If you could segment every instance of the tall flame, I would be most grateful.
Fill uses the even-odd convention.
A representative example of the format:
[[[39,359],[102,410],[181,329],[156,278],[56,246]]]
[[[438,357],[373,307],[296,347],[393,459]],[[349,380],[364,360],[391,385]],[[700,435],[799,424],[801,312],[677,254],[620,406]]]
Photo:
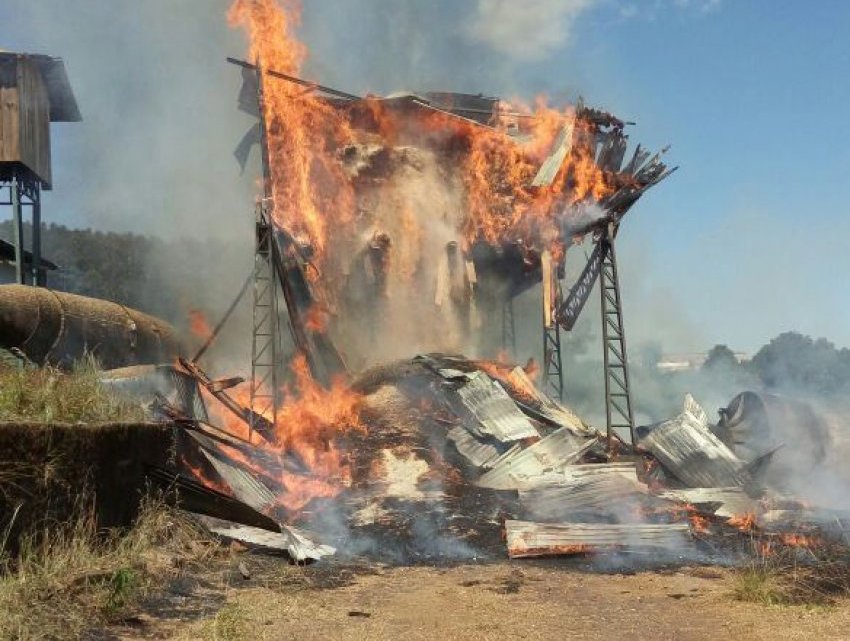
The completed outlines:
[[[344,227],[352,221],[354,210],[353,192],[333,151],[350,139],[350,128],[340,112],[321,100],[309,89],[266,75],[263,81],[264,107],[270,170],[270,188],[273,201],[273,217],[276,223],[313,247],[320,268],[325,257],[329,228],[336,226]],[[300,22],[300,2],[287,0],[282,5],[276,0],[234,0],[228,14],[230,26],[242,26],[250,38],[250,58],[264,69],[299,76],[308,49],[296,38],[294,31]]]

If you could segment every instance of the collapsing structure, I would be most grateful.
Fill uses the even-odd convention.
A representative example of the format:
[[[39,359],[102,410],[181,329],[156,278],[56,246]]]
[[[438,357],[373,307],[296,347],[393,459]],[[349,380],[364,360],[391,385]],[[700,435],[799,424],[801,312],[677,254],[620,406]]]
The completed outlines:
[[[515,351],[514,297],[542,282],[544,377],[557,397],[564,397],[560,358],[560,329],[571,330],[597,279],[601,277],[608,430],[634,429],[614,244],[622,217],[644,192],[674,171],[638,145],[627,158],[626,123],[608,113],[580,105],[560,111],[540,105],[536,110],[517,108],[496,98],[431,92],[359,97],[230,58],[244,69],[240,107],[261,118],[236,150],[243,166],[253,142],[260,143],[266,195],[258,212],[258,230],[278,230],[259,234],[257,248],[264,274],[254,274],[262,283],[256,335],[253,379],[276,381],[278,375],[267,356],[282,351],[275,343],[274,318],[264,312],[274,308],[275,287],[266,288],[277,271],[288,310],[288,322],[296,350],[305,355],[316,378],[325,382],[346,363],[355,369],[402,356],[410,347],[490,353]],[[562,284],[568,246],[589,235],[596,246],[577,284],[566,292]],[[275,403],[261,394],[264,408]]]

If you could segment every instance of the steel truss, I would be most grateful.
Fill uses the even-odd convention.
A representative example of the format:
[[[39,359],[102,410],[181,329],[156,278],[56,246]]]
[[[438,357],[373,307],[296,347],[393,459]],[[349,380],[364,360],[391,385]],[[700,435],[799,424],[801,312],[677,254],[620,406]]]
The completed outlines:
[[[13,241],[15,248],[15,282],[20,284],[46,285],[46,272],[41,268],[41,181],[28,171],[13,171],[9,173],[4,172],[0,176],[0,206],[10,206],[12,211]],[[32,258],[28,270],[24,260],[25,252],[23,207],[30,207],[32,226],[31,251]]]

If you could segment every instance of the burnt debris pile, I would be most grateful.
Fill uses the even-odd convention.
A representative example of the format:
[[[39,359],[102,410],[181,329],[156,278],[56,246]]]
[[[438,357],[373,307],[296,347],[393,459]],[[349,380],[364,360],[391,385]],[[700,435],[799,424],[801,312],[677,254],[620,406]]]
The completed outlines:
[[[638,442],[633,446],[615,436],[611,441],[563,405],[540,393],[523,367],[444,354],[429,354],[368,370],[351,384],[352,414],[343,418],[354,427],[325,426],[322,443],[314,443],[325,455],[283,446],[286,435],[244,437],[196,419],[182,421],[177,470],[157,470],[157,478],[179,488],[186,508],[196,512],[214,533],[261,549],[283,551],[296,561],[316,560],[334,554],[408,563],[503,556],[514,558],[572,555],[611,559],[624,552],[648,562],[739,561],[751,555],[792,548],[803,559],[817,554],[817,548],[842,541],[850,515],[813,507],[793,498],[781,484],[783,465],[770,414],[802,411],[800,407],[748,393],[734,399],[716,425],[693,398],[687,397],[681,414],[659,424],[638,428]]]

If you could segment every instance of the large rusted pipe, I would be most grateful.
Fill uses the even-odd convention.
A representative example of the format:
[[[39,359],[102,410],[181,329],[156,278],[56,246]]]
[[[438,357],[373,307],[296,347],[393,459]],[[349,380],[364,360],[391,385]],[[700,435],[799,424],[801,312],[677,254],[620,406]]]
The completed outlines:
[[[173,327],[165,321],[110,301],[39,288],[20,285],[1,285],[0,290],[0,348],[18,348],[31,360],[37,363],[67,367],[87,354],[92,354],[104,368],[115,368],[129,365],[172,361],[180,352],[180,346]]]

